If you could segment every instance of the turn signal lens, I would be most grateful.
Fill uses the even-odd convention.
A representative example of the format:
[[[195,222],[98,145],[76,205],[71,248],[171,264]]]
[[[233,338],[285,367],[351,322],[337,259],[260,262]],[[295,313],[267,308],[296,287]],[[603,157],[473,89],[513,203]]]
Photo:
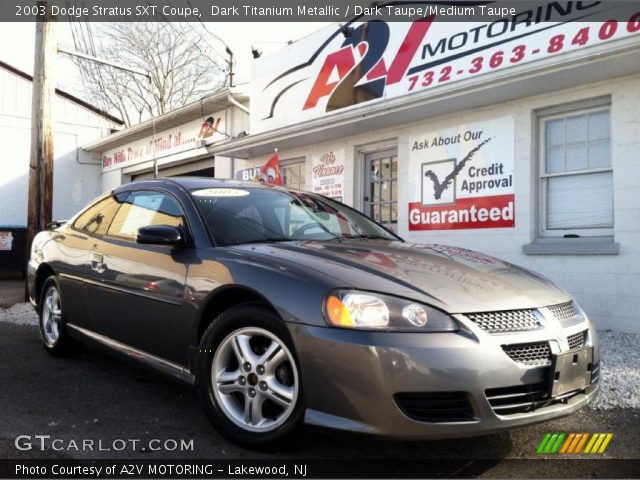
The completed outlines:
[[[428,320],[428,316],[424,308],[419,305],[415,304],[411,304],[406,306],[402,309],[402,317],[415,326],[420,327],[425,326]]]
[[[330,295],[326,301],[326,311],[328,319],[333,326],[344,327],[353,327],[353,322],[347,309],[340,299],[334,295]]]

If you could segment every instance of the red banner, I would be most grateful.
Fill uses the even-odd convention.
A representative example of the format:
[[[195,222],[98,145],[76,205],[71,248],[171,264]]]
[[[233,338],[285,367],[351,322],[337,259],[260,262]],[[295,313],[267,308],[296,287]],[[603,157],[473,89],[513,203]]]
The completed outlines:
[[[425,206],[420,202],[409,203],[409,231],[432,230],[466,229],[479,228],[506,228],[515,226],[515,194],[458,199],[455,204],[435,206]]]
[[[281,175],[280,168],[280,161],[279,154],[276,152],[265,164],[261,169],[258,175],[258,181],[266,184],[283,186],[283,179]]]

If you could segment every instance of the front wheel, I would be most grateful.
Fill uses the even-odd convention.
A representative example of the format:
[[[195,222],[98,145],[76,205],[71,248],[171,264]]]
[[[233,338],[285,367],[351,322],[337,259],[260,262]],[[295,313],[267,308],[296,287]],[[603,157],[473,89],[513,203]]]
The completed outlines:
[[[64,315],[60,287],[55,276],[51,275],[45,282],[42,291],[39,312],[39,320],[40,332],[44,347],[51,354],[55,356],[67,356],[76,353],[80,348],[80,344],[68,335],[66,328],[66,319]]]
[[[197,376],[198,391],[208,417],[222,434],[237,444],[251,448],[266,449],[276,448],[296,437],[302,427],[304,411],[300,373],[293,347],[286,328],[282,322],[272,311],[256,305],[247,305],[233,308],[219,316],[203,335],[198,359]]]

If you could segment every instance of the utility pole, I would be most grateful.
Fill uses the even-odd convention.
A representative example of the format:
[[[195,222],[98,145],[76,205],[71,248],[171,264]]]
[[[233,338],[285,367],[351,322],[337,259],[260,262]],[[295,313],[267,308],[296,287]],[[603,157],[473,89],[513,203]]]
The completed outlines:
[[[32,89],[31,138],[29,181],[27,242],[26,251],[29,256],[33,239],[38,232],[46,228],[52,219],[53,159],[52,103],[55,95],[55,86],[51,77],[52,63],[55,53],[55,45],[53,37],[53,24],[47,1],[38,1],[38,6],[44,5],[46,14],[38,16],[36,24],[34,66]]]
[[[234,73],[233,69],[234,63],[234,57],[233,53],[230,48],[226,45],[226,52],[229,56],[229,60],[227,61],[229,68],[229,87],[234,87]]]

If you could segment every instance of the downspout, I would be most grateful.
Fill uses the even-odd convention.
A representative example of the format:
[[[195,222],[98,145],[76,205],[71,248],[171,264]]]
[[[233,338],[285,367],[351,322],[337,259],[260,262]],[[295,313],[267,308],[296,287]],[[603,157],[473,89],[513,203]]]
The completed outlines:
[[[229,94],[228,97],[228,102],[236,107],[248,115],[250,114],[249,109],[247,108],[236,100],[233,96],[234,95]]]
[[[228,99],[229,103],[233,105],[248,115],[250,115],[250,112],[248,108],[247,108],[236,100],[233,96],[234,95],[229,94]],[[231,157],[231,177],[233,180],[235,173],[235,157]]]

